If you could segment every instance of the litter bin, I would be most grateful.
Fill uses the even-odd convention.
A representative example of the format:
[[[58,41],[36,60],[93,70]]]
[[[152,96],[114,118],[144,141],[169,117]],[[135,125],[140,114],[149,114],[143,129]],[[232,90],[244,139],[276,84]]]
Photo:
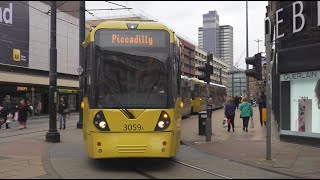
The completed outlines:
[[[206,125],[207,113],[206,111],[202,111],[198,113],[199,119],[198,128],[199,126],[199,135],[205,135]]]

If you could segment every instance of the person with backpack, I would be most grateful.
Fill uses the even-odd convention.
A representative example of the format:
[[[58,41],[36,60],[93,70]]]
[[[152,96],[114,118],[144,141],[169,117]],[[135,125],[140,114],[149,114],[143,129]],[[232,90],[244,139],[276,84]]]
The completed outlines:
[[[243,131],[249,132],[248,131],[248,126],[250,117],[254,116],[253,115],[253,110],[251,104],[249,103],[247,98],[245,97],[243,98],[242,99],[242,103],[241,103],[239,108],[240,110],[240,118],[244,119],[243,120]]]
[[[234,100],[231,96],[228,100],[226,105],[225,106],[225,113],[224,113],[227,118],[228,124],[228,131],[229,133],[231,128],[230,124],[232,125],[233,133],[234,131],[234,124],[235,112],[237,107],[235,103],[234,104]]]

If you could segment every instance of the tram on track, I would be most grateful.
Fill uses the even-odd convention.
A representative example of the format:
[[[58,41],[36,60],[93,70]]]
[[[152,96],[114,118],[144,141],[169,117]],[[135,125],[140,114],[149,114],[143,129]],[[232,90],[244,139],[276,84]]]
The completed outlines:
[[[103,158],[128,158],[132,157],[167,158],[174,157],[179,148],[181,131],[181,109],[183,105],[180,90],[181,77],[180,72],[180,58],[179,41],[174,32],[162,24],[157,22],[131,21],[107,21],[100,24],[91,31],[83,44],[85,51],[85,63],[84,71],[81,77],[84,84],[84,97],[81,106],[83,110],[83,136],[87,156],[94,159]]]

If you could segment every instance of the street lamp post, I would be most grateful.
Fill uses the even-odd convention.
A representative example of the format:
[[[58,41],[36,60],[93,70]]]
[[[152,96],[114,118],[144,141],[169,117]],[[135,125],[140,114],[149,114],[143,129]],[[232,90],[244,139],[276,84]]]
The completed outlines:
[[[234,97],[234,71],[230,72],[232,73],[232,97]]]
[[[57,14],[56,7],[56,1],[50,1],[52,2],[51,7],[51,34],[50,39],[51,37],[50,48],[50,70],[49,75],[50,79],[49,94],[49,109],[50,113],[49,118],[49,132],[47,132],[46,137],[46,141],[49,142],[60,142],[60,135],[58,131],[57,132],[56,113],[57,93],[57,58],[56,37],[56,12]]]
[[[220,81],[221,86],[222,84],[222,68],[220,68],[219,71]]]
[[[32,105],[33,109],[32,112],[32,116],[34,116],[35,108],[35,102],[34,95],[35,97],[34,93],[35,89],[34,87],[31,88],[32,94]]]
[[[241,93],[242,87],[241,88],[242,84],[241,77],[239,79],[240,83],[240,87],[239,85],[240,89],[240,92],[239,90],[240,94],[239,94],[241,97],[242,91]]]
[[[192,77],[191,74],[191,67],[192,69],[191,62],[191,50],[188,51],[189,57],[189,76]]]
[[[246,57],[249,57],[249,53],[248,40],[248,1],[246,1]],[[246,87],[247,91],[246,93],[246,97],[249,98],[249,93],[250,95],[249,88],[249,78],[247,75],[246,80]],[[246,67],[247,71],[249,68],[249,64],[247,64]]]
[[[212,105],[209,99],[210,98],[210,94],[209,87],[211,79],[210,78],[212,72],[212,70],[210,70],[211,72],[209,72],[207,71],[209,78],[207,80],[206,89],[207,111],[206,128],[205,133],[206,131],[206,142],[211,142],[212,130]],[[212,59],[214,54],[209,54],[211,55],[207,56],[207,65],[210,65],[210,61],[214,60]]]
[[[259,52],[259,42],[263,41],[262,40],[258,39],[254,41],[258,43],[258,54]]]
[[[266,102],[267,114],[267,122],[266,151],[266,159],[271,161],[272,157],[271,150],[273,149],[271,148],[272,142],[271,135],[272,129],[271,125],[272,107],[272,75],[271,71],[272,71],[271,59],[276,57],[275,56],[275,55],[272,51],[272,45],[274,29],[274,25],[268,17],[264,20],[269,22],[266,24],[265,31],[266,29],[265,36],[266,58],[267,67],[266,71],[267,71],[266,75],[267,89],[266,87],[267,95],[267,99],[266,97],[267,103]]]
[[[77,123],[77,127],[78,129],[82,129],[83,125],[83,111],[81,107],[81,104],[83,100],[83,80],[82,76],[84,64],[84,49],[82,46],[82,42],[84,41],[85,37],[85,1],[80,1],[79,26],[80,26],[79,33],[79,66],[78,70],[79,76],[79,120]]]

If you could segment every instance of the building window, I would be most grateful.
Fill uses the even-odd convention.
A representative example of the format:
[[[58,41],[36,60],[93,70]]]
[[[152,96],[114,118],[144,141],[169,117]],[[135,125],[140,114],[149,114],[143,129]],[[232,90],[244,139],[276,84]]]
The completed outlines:
[[[282,84],[287,84],[287,86],[282,86],[281,92],[288,92],[290,95],[289,100],[282,100],[289,103],[290,108],[290,114],[287,119],[282,119],[283,130],[291,131],[302,135],[306,135],[312,133],[317,133],[318,137],[320,134],[320,125],[319,121],[320,117],[320,79],[315,75],[320,74],[320,71],[316,71],[312,72],[299,72],[302,77],[309,77],[307,78],[294,78],[296,73],[294,74],[289,74],[281,75],[280,80],[281,78]],[[281,105],[284,106],[284,104]]]

